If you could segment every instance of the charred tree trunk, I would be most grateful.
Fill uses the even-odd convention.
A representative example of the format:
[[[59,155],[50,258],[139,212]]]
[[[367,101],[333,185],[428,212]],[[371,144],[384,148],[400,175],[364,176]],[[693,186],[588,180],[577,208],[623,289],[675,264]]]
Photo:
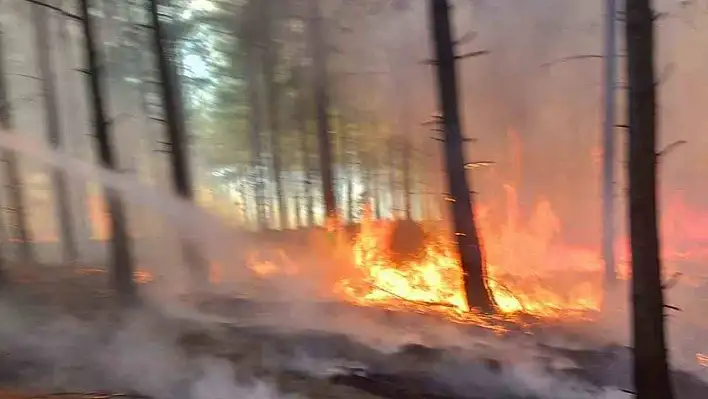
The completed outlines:
[[[455,235],[464,276],[464,283],[468,305],[485,312],[494,311],[494,305],[487,287],[485,268],[473,210],[469,186],[464,166],[465,162],[463,148],[464,144],[461,128],[458,105],[456,58],[454,50],[448,0],[429,0],[431,24],[435,53],[438,87],[439,103],[442,113],[444,133],[445,162],[449,192],[452,198],[451,211],[454,223]]]
[[[85,48],[86,65],[89,88],[89,97],[95,131],[96,146],[101,166],[109,170],[118,171],[118,166],[111,142],[109,131],[110,122],[106,118],[104,100],[105,96],[101,82],[101,67],[96,45],[97,41],[91,20],[89,0],[80,0],[80,7]],[[110,188],[105,188],[106,203],[111,225],[111,283],[123,303],[127,304],[136,300],[136,287],[133,278],[133,262],[123,201],[118,192]]]
[[[188,154],[187,131],[181,93],[178,79],[177,68],[173,61],[175,57],[176,45],[170,46],[171,52],[166,48],[167,38],[158,11],[158,0],[150,0],[150,12],[153,28],[153,43],[161,86],[161,96],[170,149],[170,159],[173,188],[176,194],[185,201],[194,202],[193,184],[189,168]],[[198,288],[202,288],[208,281],[208,276],[206,262],[199,254],[195,243],[184,237],[182,243],[183,256],[192,273],[193,280]],[[174,38],[169,38],[174,42]]]
[[[632,260],[633,334],[634,352],[634,379],[637,399],[671,399],[673,395],[669,371],[664,324],[664,296],[662,283],[657,211],[656,96],[654,65],[654,16],[650,0],[626,0],[626,28],[627,72],[629,87],[629,147],[628,160],[630,236]]]
[[[314,66],[314,96],[316,109],[317,129],[322,187],[326,217],[337,219],[338,211],[334,185],[332,148],[330,135],[329,106],[327,64],[327,44],[324,39],[323,18],[320,11],[318,0],[310,0],[311,18],[309,26],[310,32],[310,41]]]
[[[56,82],[52,66],[51,51],[49,42],[50,38],[48,30],[49,20],[47,16],[48,10],[44,7],[32,3],[31,7],[35,28],[35,41],[40,73],[42,92],[44,97],[46,117],[45,126],[48,140],[52,148],[57,151],[62,150],[63,144],[57,97]],[[60,235],[59,239],[62,247],[65,261],[72,264],[78,257],[78,252],[75,233],[75,228],[71,210],[71,199],[68,188],[68,180],[64,171],[55,167],[52,171],[52,180],[55,198],[55,210],[57,214]]]
[[[8,241],[16,237],[19,241],[19,261],[28,265],[34,264],[35,256],[32,244],[32,239],[27,218],[25,203],[26,203],[23,188],[20,168],[16,153],[12,151],[2,150],[0,155],[4,164],[4,175],[8,192],[8,208],[14,217],[6,221],[8,225]],[[7,81],[7,74],[4,68],[5,64],[4,37],[3,32],[0,28],[0,126],[8,133],[13,133],[14,125],[12,114]]]

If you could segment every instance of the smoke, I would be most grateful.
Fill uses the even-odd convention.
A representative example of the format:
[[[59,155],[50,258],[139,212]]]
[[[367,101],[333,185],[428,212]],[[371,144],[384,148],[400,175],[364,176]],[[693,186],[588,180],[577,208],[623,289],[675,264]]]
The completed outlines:
[[[111,320],[87,321],[10,301],[2,301],[0,311],[3,321],[0,331],[2,356],[0,362],[4,386],[11,384],[24,390],[48,392],[107,392],[138,393],[156,398],[223,399],[237,397],[257,399],[289,399],[297,396],[284,395],[271,383],[256,379],[237,383],[233,365],[216,357],[204,356],[191,356],[177,344],[178,335],[185,332],[183,328],[147,312],[126,315],[122,321]]]

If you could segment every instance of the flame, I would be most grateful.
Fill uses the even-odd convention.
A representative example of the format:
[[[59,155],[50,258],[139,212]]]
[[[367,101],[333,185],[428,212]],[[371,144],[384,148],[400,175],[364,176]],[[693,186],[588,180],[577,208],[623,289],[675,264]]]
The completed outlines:
[[[575,281],[550,273],[569,268],[575,271],[586,271],[599,276],[601,262],[593,252],[556,245],[555,241],[560,231],[560,223],[548,201],[540,201],[526,226],[519,218],[515,188],[506,184],[507,206],[507,221],[496,231],[486,218],[490,211],[482,205],[478,210],[479,222],[486,253],[488,288],[500,312],[506,315],[521,313],[542,317],[557,317],[571,313],[582,315],[599,309],[601,298],[600,278]],[[469,312],[462,284],[462,271],[455,247],[445,234],[437,234],[426,242],[423,259],[396,264],[391,261],[384,244],[391,228],[391,223],[372,221],[369,207],[364,213],[361,231],[354,241],[352,247],[354,264],[362,276],[342,280],[337,288],[349,300],[358,304],[420,308],[424,306],[444,309],[447,314],[456,318]],[[556,284],[548,277],[543,277],[542,272],[554,277]],[[549,262],[558,266],[554,269],[548,267]]]

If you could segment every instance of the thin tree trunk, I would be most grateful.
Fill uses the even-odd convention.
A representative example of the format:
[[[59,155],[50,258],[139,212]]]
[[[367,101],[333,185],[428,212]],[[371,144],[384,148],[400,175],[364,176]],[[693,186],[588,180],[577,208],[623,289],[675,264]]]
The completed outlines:
[[[412,183],[411,168],[412,168],[411,161],[411,148],[410,137],[408,137],[409,132],[406,131],[407,135],[403,144],[402,164],[403,174],[404,208],[405,218],[408,220],[412,220]]]
[[[346,120],[342,120],[341,125],[341,157],[342,169],[345,180],[345,184],[346,194],[345,198],[347,210],[347,223],[352,223],[354,218],[354,201],[353,190],[354,168],[353,151],[350,134],[349,129],[348,131]]]
[[[314,207],[312,191],[312,170],[309,141],[310,139],[307,127],[307,111],[310,107],[307,107],[308,102],[304,94],[306,89],[304,78],[304,70],[299,70],[297,78],[297,89],[299,92],[298,101],[299,105],[297,106],[296,115],[300,137],[301,153],[301,163],[303,170],[304,178],[303,185],[303,192],[305,207],[305,222],[308,227],[314,225]]]
[[[397,144],[394,136],[389,138],[388,147],[389,169],[388,167],[389,175],[389,187],[391,198],[391,203],[390,205],[392,217],[395,220],[399,210],[398,191],[397,173],[396,166]]]
[[[85,47],[85,52],[89,90],[89,96],[92,112],[97,150],[101,166],[110,170],[118,170],[118,166],[112,146],[109,130],[109,122],[106,117],[104,101],[105,95],[101,82],[101,67],[96,45],[97,41],[91,20],[89,0],[80,0],[80,6]],[[127,304],[136,300],[136,287],[133,278],[133,262],[124,207],[123,202],[118,192],[110,188],[105,188],[105,194],[108,212],[111,224],[111,269],[112,285],[122,302]]]
[[[27,265],[32,265],[35,261],[35,257],[25,204],[26,202],[24,194],[20,168],[16,153],[12,151],[2,150],[0,154],[5,165],[4,172],[8,194],[8,207],[14,217],[7,221],[9,229],[8,241],[16,236],[19,240],[19,253],[18,260]],[[14,124],[10,102],[5,63],[4,33],[0,27],[0,126],[8,133],[14,133]]]
[[[150,0],[150,11],[153,28],[153,43],[161,85],[161,94],[170,149],[170,158],[173,188],[176,194],[185,201],[194,202],[194,195],[192,177],[189,170],[187,133],[181,93],[179,87],[177,68],[173,61],[175,57],[175,46],[169,46],[174,50],[168,53],[165,45],[167,40],[158,10],[158,0]],[[182,242],[183,256],[192,273],[193,280],[200,289],[208,282],[208,273],[206,263],[199,253],[195,243],[183,237]]]
[[[59,28],[60,52],[58,59],[62,74],[57,80],[57,91],[62,94],[62,102],[57,103],[64,106],[60,107],[60,113],[64,115],[68,112],[73,114],[78,108],[78,98],[80,94],[74,89],[83,77],[77,76],[74,71],[75,48],[70,31],[71,20],[62,17]],[[71,214],[73,222],[73,235],[78,251],[76,256],[80,258],[82,248],[85,248],[91,238],[91,221],[87,209],[87,184],[85,180],[69,179],[65,183],[68,189],[71,207]],[[86,159],[87,153],[84,141],[86,134],[84,121],[65,117],[61,130],[64,134],[63,145],[67,152],[81,159]],[[60,4],[64,5],[63,0]]]
[[[35,27],[35,41],[40,73],[42,92],[45,100],[46,126],[47,139],[54,150],[59,151],[63,150],[63,145],[55,79],[52,63],[48,29],[49,21],[47,17],[49,11],[43,6],[32,4],[31,9]],[[65,261],[69,263],[75,262],[79,256],[76,242],[74,221],[72,217],[67,177],[64,171],[55,167],[51,171],[55,200],[55,210],[57,214],[59,237]]]
[[[284,187],[282,179],[282,164],[280,142],[280,116],[278,104],[280,99],[279,83],[275,81],[275,70],[277,59],[277,53],[271,39],[273,25],[272,16],[272,2],[261,0],[263,3],[265,17],[264,28],[266,35],[263,53],[263,65],[266,90],[267,118],[269,125],[273,172],[273,178],[275,185],[275,190],[278,213],[279,227],[286,230],[289,226],[288,219],[288,213]]]
[[[449,191],[452,198],[451,207],[456,239],[460,257],[467,300],[469,306],[488,313],[494,310],[494,305],[486,285],[486,273],[472,205],[472,199],[464,165],[465,161],[463,149],[464,145],[459,114],[458,103],[456,65],[448,0],[429,0],[431,25],[436,56],[439,104],[442,111],[444,134],[445,161]]]
[[[259,58],[256,53],[258,51],[257,46],[253,45],[247,49],[246,72],[246,77],[248,88],[248,100],[251,110],[250,114],[251,136],[251,165],[253,172],[254,198],[256,210],[256,224],[258,230],[263,230],[267,227],[266,218],[264,184],[262,158],[262,153],[261,134],[263,129],[262,124],[262,107],[261,107],[258,89],[259,75]]]
[[[324,39],[323,19],[319,7],[318,0],[310,0],[311,18],[309,26],[314,68],[314,84],[317,127],[317,134],[319,147],[320,169],[326,218],[338,218],[338,211],[334,185],[332,147],[330,133],[328,85],[327,68],[327,44]]]
[[[615,242],[615,201],[614,197],[615,155],[615,130],[617,67],[616,47],[617,42],[616,25],[617,9],[616,0],[606,0],[606,12],[605,53],[604,57],[605,69],[604,117],[603,134],[603,166],[602,189],[603,212],[602,221],[603,231],[602,250],[605,267],[605,281],[607,289],[616,283],[616,266],[614,246]]]
[[[664,295],[662,285],[660,250],[657,215],[656,92],[654,66],[654,16],[650,0],[626,0],[626,25],[627,73],[629,85],[629,147],[628,160],[630,233],[632,265],[633,329],[634,357],[634,379],[637,399],[671,399],[673,395],[668,363],[664,322]]]

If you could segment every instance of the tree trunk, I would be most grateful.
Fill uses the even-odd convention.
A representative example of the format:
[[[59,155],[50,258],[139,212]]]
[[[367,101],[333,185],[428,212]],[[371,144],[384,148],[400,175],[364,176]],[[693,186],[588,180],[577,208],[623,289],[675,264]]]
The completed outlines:
[[[310,32],[310,38],[314,67],[314,84],[317,127],[317,133],[319,148],[320,168],[325,209],[326,218],[338,218],[338,211],[334,185],[332,158],[332,149],[330,133],[328,85],[327,68],[327,44],[324,39],[323,19],[319,7],[318,0],[310,0],[311,18],[309,26]]]
[[[97,150],[101,166],[110,170],[117,171],[118,167],[113,149],[109,132],[109,122],[106,117],[104,101],[105,95],[101,82],[101,67],[96,45],[97,41],[91,21],[89,0],[80,0],[80,6],[85,47],[86,64],[89,87],[89,103],[91,107]],[[107,187],[105,191],[106,203],[111,225],[111,282],[121,301],[126,304],[132,302],[136,299],[136,287],[133,278],[133,262],[128,234],[123,201],[117,191]]]
[[[402,164],[403,174],[404,208],[405,220],[412,220],[412,182],[411,169],[412,168],[411,161],[411,151],[412,153],[410,138],[409,136],[410,132],[406,132],[403,145]]]
[[[27,218],[21,173],[16,153],[12,151],[2,150],[0,154],[5,165],[4,172],[8,194],[8,207],[14,218],[7,218],[8,227],[8,241],[16,237],[19,241],[19,253],[18,260],[27,265],[32,265],[35,261],[35,257],[29,225]],[[4,34],[0,28],[0,126],[8,133],[14,133],[14,124],[8,90],[7,75],[5,68]]]
[[[51,51],[49,41],[48,24],[49,26],[48,9],[32,3],[31,7],[35,28],[35,41],[41,80],[41,87],[44,98],[46,115],[45,126],[48,140],[52,149],[60,152],[63,148],[61,123],[57,101],[56,81],[52,67]],[[78,258],[78,251],[76,242],[74,221],[72,217],[71,206],[71,199],[68,188],[68,180],[64,171],[55,167],[52,170],[52,179],[55,198],[55,210],[57,214],[59,237],[65,261],[73,264]]]
[[[449,192],[452,198],[451,211],[454,223],[455,238],[458,246],[468,305],[484,312],[493,312],[494,306],[486,285],[486,272],[472,206],[472,200],[465,169],[465,162],[463,149],[464,145],[459,114],[456,69],[456,60],[454,52],[448,0],[429,0],[431,24],[436,57],[439,103],[442,113],[444,133],[445,162]]]
[[[603,141],[603,162],[602,195],[603,206],[602,217],[603,234],[602,249],[605,266],[605,283],[607,289],[616,284],[616,265],[614,248],[615,240],[615,200],[614,196],[615,156],[615,129],[617,69],[616,44],[617,40],[616,27],[617,8],[615,0],[606,0],[606,12],[605,53],[604,57],[605,69],[605,78]]]
[[[280,148],[280,135],[281,137],[279,105],[280,95],[279,84],[276,80],[275,71],[277,60],[277,55],[276,44],[273,39],[273,2],[266,0],[260,0],[264,17],[262,22],[264,25],[263,29],[264,35],[263,42],[264,50],[262,51],[263,59],[263,67],[266,92],[267,119],[269,124],[271,152],[272,156],[273,178],[275,185],[276,199],[278,212],[279,228],[285,229],[289,228],[287,206],[282,178],[282,162]]]
[[[657,210],[656,97],[654,65],[654,40],[653,13],[650,0],[626,0],[626,27],[627,71],[629,86],[629,146],[628,161],[630,236],[632,260],[633,334],[634,352],[634,379],[637,399],[671,399],[673,395],[668,363],[664,323],[664,298],[662,284]]]
[[[187,133],[181,93],[179,87],[177,68],[173,61],[175,56],[175,46],[169,46],[173,51],[168,52],[165,45],[167,40],[158,11],[158,0],[150,0],[150,12],[153,29],[153,43],[162,90],[161,95],[170,149],[170,159],[172,174],[173,189],[178,196],[186,201],[193,202],[194,196],[192,178],[189,170]],[[181,245],[185,262],[190,268],[194,282],[198,288],[203,288],[208,281],[208,270],[205,260],[201,257],[195,243],[184,237]],[[174,38],[169,39],[175,42]]]
[[[347,223],[352,223],[354,219],[354,197],[353,193],[354,187],[354,164],[353,147],[351,141],[350,131],[348,129],[346,120],[342,120],[341,125],[341,159],[343,175],[345,179],[345,184],[346,194],[345,198],[347,211]]]
[[[396,164],[397,147],[396,138],[394,135],[389,138],[388,149],[389,166],[388,170],[389,174],[389,187],[391,198],[391,204],[390,204],[392,219],[396,220],[399,209],[399,202],[397,196],[398,188]]]
[[[247,57],[245,69],[247,85],[248,85],[248,100],[251,110],[250,114],[251,136],[251,165],[253,172],[254,199],[256,211],[256,224],[258,230],[264,230],[267,226],[266,218],[264,184],[262,158],[262,153],[261,134],[263,129],[262,124],[262,110],[258,88],[259,84],[259,75],[258,71],[260,65],[257,46],[251,45],[247,50]]]
[[[314,226],[314,208],[312,190],[312,169],[310,153],[309,138],[307,122],[309,113],[307,112],[310,108],[307,106],[308,102],[305,95],[306,89],[304,71],[302,69],[298,71],[296,88],[299,92],[298,99],[298,104],[296,108],[296,118],[300,135],[301,153],[301,162],[304,176],[303,187],[303,194],[306,214],[305,221],[306,226]]]

